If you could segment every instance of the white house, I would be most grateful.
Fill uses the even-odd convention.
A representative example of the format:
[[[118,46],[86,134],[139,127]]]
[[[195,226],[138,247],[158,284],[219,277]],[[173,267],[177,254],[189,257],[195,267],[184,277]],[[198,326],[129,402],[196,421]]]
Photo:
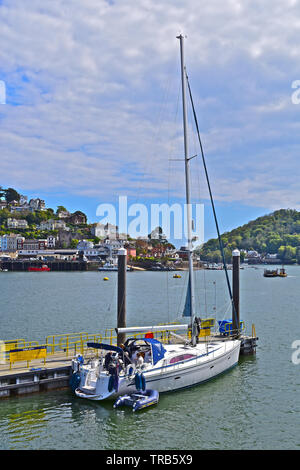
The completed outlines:
[[[54,248],[56,243],[56,237],[52,235],[49,235],[47,238],[47,248],[50,249]]]
[[[100,238],[117,238],[118,232],[118,227],[114,225],[108,223],[106,224],[97,223],[91,228],[91,232],[93,236]]]
[[[7,226],[8,228],[17,229],[27,229],[28,227],[28,223],[26,220],[22,219],[7,218]]]
[[[82,239],[84,240],[80,240],[77,245],[77,249],[81,251],[93,249],[94,247],[94,243],[90,241],[86,240]]]
[[[53,230],[69,230],[66,224],[63,220],[58,220],[50,219],[48,220],[42,221],[39,226],[39,229],[42,230],[52,231]]]
[[[32,199],[29,201],[29,205],[32,210],[45,210],[45,201],[41,199],[37,198],[38,199]]]
[[[58,217],[63,219],[64,218],[70,217],[71,215],[72,214],[68,211],[61,211],[57,214],[58,216]]]

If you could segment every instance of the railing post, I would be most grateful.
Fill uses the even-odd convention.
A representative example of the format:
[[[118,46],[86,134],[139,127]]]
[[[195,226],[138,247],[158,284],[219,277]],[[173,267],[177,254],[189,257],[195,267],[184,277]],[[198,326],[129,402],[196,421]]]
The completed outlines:
[[[232,253],[232,285],[233,301],[232,324],[232,334],[238,336],[240,333],[240,303],[239,294],[240,288],[239,284],[240,284],[239,280],[240,276],[240,251],[236,249]]]
[[[122,328],[126,327],[126,280],[127,258],[127,249],[121,248],[118,253],[118,300],[117,323],[117,328]],[[125,343],[126,337],[125,333],[117,334],[117,344],[118,346],[123,343]]]

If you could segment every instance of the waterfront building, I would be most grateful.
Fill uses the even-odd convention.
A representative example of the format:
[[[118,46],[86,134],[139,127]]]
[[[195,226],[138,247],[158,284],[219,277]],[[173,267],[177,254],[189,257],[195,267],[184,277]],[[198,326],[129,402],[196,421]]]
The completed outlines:
[[[251,250],[247,252],[244,259],[244,262],[250,264],[257,264],[261,263],[262,259],[261,254],[254,250]]]
[[[56,244],[56,237],[53,235],[49,235],[47,238],[47,248],[50,249],[54,248]]]
[[[69,261],[76,260],[78,256],[78,251],[75,249],[37,249],[30,249],[32,250],[24,249],[20,249],[18,252],[18,258],[25,258],[48,259],[67,260]]]
[[[24,243],[22,242],[26,239],[19,234],[11,234],[7,235],[7,234],[0,237],[1,251],[6,252],[13,252],[17,251],[19,244]]]
[[[281,264],[282,262],[282,261],[278,256],[278,254],[269,254],[269,253],[264,257],[263,262],[267,264]]]
[[[124,245],[124,247],[127,251],[127,256],[130,257],[136,257],[136,248],[134,246],[128,245]]]
[[[84,240],[80,240],[77,245],[77,249],[81,251],[92,249],[94,248],[94,243],[90,241],[83,239]]]
[[[39,250],[45,250],[47,245],[47,240],[45,239],[24,239],[18,243],[18,250],[32,251]]]
[[[77,251],[83,252],[84,256],[88,259],[98,259],[100,258],[104,260],[106,259],[110,259],[117,263],[117,258],[119,249],[123,246],[123,242],[118,240],[112,240],[106,239],[105,242],[95,246],[93,242],[84,239],[79,241],[77,245]]]
[[[177,251],[178,257],[183,260],[187,261],[188,259],[188,251],[187,247],[183,246],[178,250]]]

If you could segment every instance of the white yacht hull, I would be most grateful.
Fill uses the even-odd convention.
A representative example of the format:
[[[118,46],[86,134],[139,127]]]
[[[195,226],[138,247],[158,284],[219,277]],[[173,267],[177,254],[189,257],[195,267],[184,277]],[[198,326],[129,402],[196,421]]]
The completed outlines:
[[[194,348],[184,348],[186,354],[190,352],[196,353],[195,358],[182,361],[175,364],[168,363],[169,356],[179,353],[179,348],[184,349],[177,345],[170,351],[165,358],[154,366],[143,371],[146,382],[147,389],[154,389],[161,393],[174,391],[186,388],[203,383],[227,371],[233,367],[238,363],[240,347],[240,340],[232,340],[218,343],[211,345],[198,345]],[[114,399],[118,396],[129,393],[133,393],[136,389],[134,377],[124,376],[119,376],[119,384],[118,391],[108,392],[109,375],[102,371],[96,380],[88,388],[81,382],[75,392],[78,397],[96,401],[107,399]],[[167,348],[170,350],[170,344]]]

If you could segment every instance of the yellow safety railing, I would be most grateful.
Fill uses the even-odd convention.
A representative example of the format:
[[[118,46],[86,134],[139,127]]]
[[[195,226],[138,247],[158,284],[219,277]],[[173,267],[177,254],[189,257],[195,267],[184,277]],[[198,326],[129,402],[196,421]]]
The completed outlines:
[[[20,348],[25,346],[25,339],[13,339],[15,340],[4,341],[5,349],[5,351],[10,351],[11,349],[15,349]]]
[[[106,329],[103,334],[99,333],[89,333],[85,332],[58,334],[59,335],[48,335],[44,343],[40,344],[36,341],[25,341],[25,339],[17,339],[4,341],[4,348],[1,353],[6,363],[12,364],[16,362],[22,362],[26,361],[28,365],[31,360],[38,359],[44,359],[58,355],[62,356],[62,352],[67,357],[73,356],[79,353],[83,355],[92,349],[87,347],[88,342],[100,343],[101,342],[112,345],[117,343],[117,336],[114,328]],[[164,343],[169,341],[168,331],[162,330],[153,333],[154,337]],[[137,338],[143,338],[146,333],[137,333],[131,336]],[[98,350],[94,349],[95,353],[98,354]],[[176,324],[176,322],[172,322],[170,324]]]
[[[225,334],[226,332],[229,335],[233,334],[232,333],[232,322],[229,322],[224,325]],[[240,333],[242,333],[243,332],[245,328],[244,323],[243,321],[240,321]]]
[[[77,333],[71,333],[55,335],[50,335],[46,337],[46,341],[45,344],[47,345],[48,353],[49,354],[56,354],[54,353],[58,351],[67,350],[68,352],[70,345],[74,342],[80,340],[84,340],[87,338],[88,334],[87,332],[81,332]]]
[[[39,359],[43,359],[44,361],[44,366],[47,355],[47,350],[45,347],[41,346],[35,347],[37,346],[34,347],[29,347],[21,348],[9,351],[9,359],[10,369],[12,368],[12,364],[16,362],[22,362],[26,361],[27,363],[27,368],[29,367],[30,361]]]

